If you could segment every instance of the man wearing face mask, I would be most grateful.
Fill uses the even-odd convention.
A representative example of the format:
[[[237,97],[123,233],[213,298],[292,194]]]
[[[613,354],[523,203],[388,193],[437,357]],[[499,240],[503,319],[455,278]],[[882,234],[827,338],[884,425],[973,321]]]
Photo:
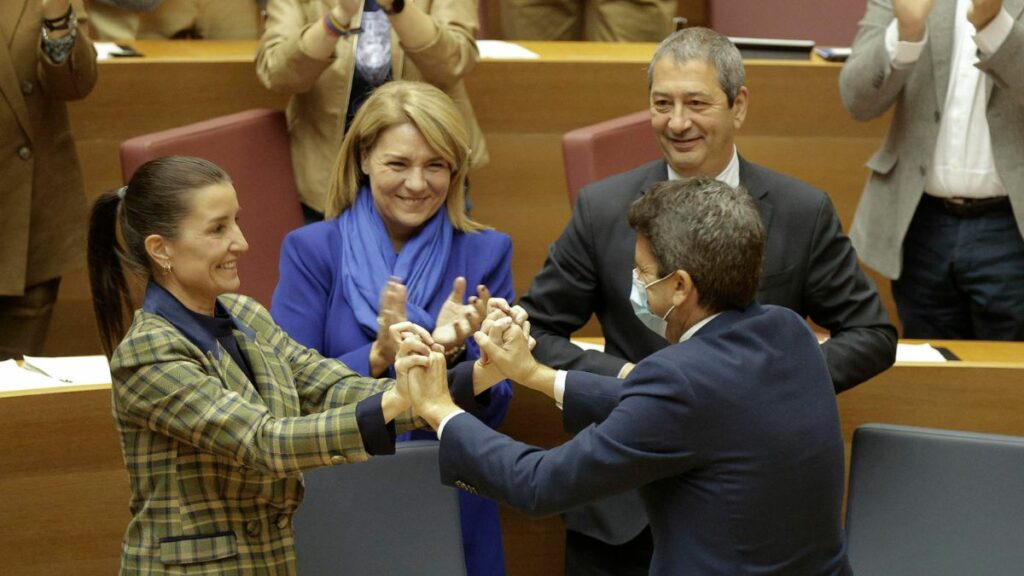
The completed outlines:
[[[701,175],[744,188],[755,203],[767,233],[763,269],[756,294],[758,303],[786,306],[829,332],[830,338],[821,347],[836,393],[851,388],[888,368],[895,359],[896,333],[872,283],[858,266],[856,254],[827,195],[807,184],[744,160],[734,142],[745,119],[750,98],[741,56],[726,36],[704,28],[687,28],[668,37],[656,50],[648,70],[651,123],[665,158],[589,185],[581,191],[570,222],[549,251],[547,260],[520,304],[530,315],[538,360],[554,367],[625,377],[635,364],[670,344],[662,336],[646,329],[633,313],[629,298],[634,236],[625,216],[631,203],[657,182]],[[572,576],[595,575],[626,576],[647,575],[652,548],[651,533],[637,493],[629,492],[566,513],[566,573]],[[582,350],[568,339],[594,316],[599,319],[605,340],[605,351]],[[652,296],[666,281],[650,286]],[[576,432],[566,418],[566,431]],[[657,278],[641,275],[646,283]]]
[[[475,336],[485,358],[504,376],[549,396],[562,406],[566,422],[582,430],[566,444],[547,451],[513,441],[459,410],[449,399],[443,356],[424,374],[410,373],[410,394],[416,411],[439,432],[442,481],[531,513],[550,514],[631,488],[638,488],[650,520],[655,546],[649,574],[756,574],[851,575],[840,518],[844,482],[843,445],[831,378],[816,339],[802,318],[787,308],[754,303],[766,235],[754,202],[747,193],[706,177],[658,183],[629,209],[629,224],[635,231],[633,302],[641,321],[672,344],[639,362],[626,380],[577,371],[559,372],[537,363],[529,353],[527,329],[502,319]]]

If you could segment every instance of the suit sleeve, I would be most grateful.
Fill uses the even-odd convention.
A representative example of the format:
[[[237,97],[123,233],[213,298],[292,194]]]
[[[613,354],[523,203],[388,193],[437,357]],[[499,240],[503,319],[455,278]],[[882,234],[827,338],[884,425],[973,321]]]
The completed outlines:
[[[1019,19],[1014,21],[1010,34],[996,52],[979,60],[978,67],[993,80],[994,84],[1003,90],[1003,93],[1013,98],[1019,108],[1024,108],[1024,25]]]
[[[402,44],[403,51],[415,64],[425,81],[446,91],[470,72],[480,58],[475,40],[479,25],[479,19],[476,2],[465,0],[434,0],[431,5],[429,15],[438,30],[435,37],[424,46],[412,47]]]
[[[332,278],[327,258],[322,258],[326,250],[320,249],[294,231],[286,236],[282,246],[279,264],[279,279],[272,298],[271,313],[274,320],[289,336],[306,347],[322,350]]]
[[[622,401],[602,423],[586,428],[567,443],[550,450],[544,450],[518,442],[488,428],[467,414],[459,415],[446,424],[440,448],[440,464],[443,483],[467,487],[486,497],[501,501],[529,514],[548,515],[649,483],[658,479],[679,474],[699,464],[700,455],[691,447],[699,445],[699,439],[689,432],[699,427],[690,386],[678,373],[666,376],[664,363],[648,360],[631,375]]]
[[[814,322],[830,331],[830,338],[822,346],[836,392],[841,392],[863,382],[890,367],[895,361],[897,335],[880,300],[874,285],[859,266],[855,252],[848,237],[843,234],[838,216],[828,197],[823,195],[818,211],[807,268],[809,272],[804,288],[802,308]]]
[[[605,376],[576,371],[569,371],[566,377],[565,390],[563,398],[563,425],[566,432],[577,433],[590,425],[602,422],[617,407],[623,388],[623,380],[616,377]]]
[[[840,75],[840,93],[844,104],[854,119],[865,121],[881,116],[894,104],[914,67],[895,69],[891,63],[891,58],[885,46],[885,31],[894,18],[890,0],[869,0],[867,12],[859,24],[859,30],[853,42],[851,55],[843,65]]]
[[[339,456],[350,462],[367,459],[355,417],[356,401],[387,388],[389,382],[345,377],[343,386],[305,386],[302,403],[309,404],[315,387],[321,396],[340,405],[315,414],[293,417],[277,418],[262,404],[248,402],[238,394],[227,389],[219,378],[207,373],[193,355],[186,340],[172,327],[151,329],[134,337],[128,346],[121,346],[112,363],[114,408],[124,421],[136,426],[149,429],[201,450],[278,477],[288,476],[305,469],[337,463],[332,459]]]
[[[76,1],[72,4],[79,22],[79,29],[70,53],[61,64],[54,64],[42,52],[42,48],[38,47],[38,62],[37,75],[46,93],[60,100],[71,101],[85,98],[92,90],[97,80],[96,52],[89,35],[88,17],[80,1]]]
[[[626,360],[594,350],[584,350],[570,342],[571,335],[584,326],[593,314],[601,297],[597,273],[598,259],[593,252],[595,244],[593,234],[601,232],[592,227],[590,199],[593,195],[588,187],[581,192],[571,218],[562,234],[549,249],[548,257],[520,304],[528,313],[537,345],[533,353],[538,360],[554,368],[580,370],[616,377]]]

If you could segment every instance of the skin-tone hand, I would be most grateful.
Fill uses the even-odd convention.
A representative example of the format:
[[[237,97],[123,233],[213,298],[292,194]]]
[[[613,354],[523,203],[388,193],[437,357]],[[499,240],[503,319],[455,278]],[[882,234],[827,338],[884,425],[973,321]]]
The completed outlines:
[[[1003,0],[972,0],[971,5],[968,9],[967,16],[968,21],[979,31],[984,29],[998,14],[1002,10]]]
[[[446,361],[443,354],[434,352],[429,355],[429,362],[426,368],[417,366],[408,371],[409,390],[413,406],[416,413],[427,421],[433,429],[437,429],[444,418],[452,412],[458,409],[451,397],[448,389]]]
[[[552,397],[554,396],[554,370],[537,362],[533,357],[530,350],[529,323],[525,321],[522,327],[513,322],[511,318],[502,318],[488,325],[489,332],[479,331],[473,336],[489,363],[483,368],[491,369],[495,368],[505,377]]]
[[[399,414],[410,408],[411,404],[411,398],[409,390],[409,372],[415,368],[424,368],[428,365],[429,355],[432,350],[440,350],[439,346],[431,342],[429,333],[423,328],[411,322],[407,321],[391,325],[389,329],[391,339],[399,343],[395,361],[396,377],[396,383],[394,387],[385,391],[382,400],[382,406],[385,422],[391,421]]]
[[[454,280],[452,290],[439,312],[435,325],[436,327],[432,335],[435,341],[441,344],[447,350],[451,350],[463,345],[470,334],[479,329],[485,315],[490,298],[490,294],[485,285],[477,285],[477,295],[469,298],[469,304],[462,304],[466,288],[466,279],[460,276]]]
[[[893,0],[892,4],[894,16],[896,17],[900,40],[910,42],[920,42],[924,37],[926,26],[926,22],[935,0]]]
[[[406,321],[406,287],[396,280],[392,279],[387,283],[382,291],[379,307],[377,338],[372,345],[369,356],[371,375],[379,376],[385,372],[389,366],[395,362],[395,357],[400,341],[392,337],[390,330],[392,325]]]

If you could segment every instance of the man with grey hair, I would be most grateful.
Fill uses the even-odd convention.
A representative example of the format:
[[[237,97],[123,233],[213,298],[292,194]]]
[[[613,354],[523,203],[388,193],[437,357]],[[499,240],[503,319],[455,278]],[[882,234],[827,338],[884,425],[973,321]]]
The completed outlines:
[[[703,175],[746,189],[756,205],[767,232],[765,259],[756,298],[759,303],[786,306],[830,332],[830,338],[821,346],[836,392],[846,390],[890,367],[895,357],[896,335],[871,281],[864,275],[829,197],[811,186],[740,158],[734,140],[746,117],[749,95],[740,53],[725,36],[704,28],[687,28],[665,39],[654,55],[649,70],[651,124],[665,158],[586,186],[581,192],[569,224],[550,249],[547,261],[520,304],[530,315],[538,360],[555,367],[625,377],[636,363],[668,345],[668,341],[649,330],[637,318],[629,301],[634,233],[624,217],[630,204],[658,181]],[[652,543],[639,495],[631,491],[567,513],[566,572],[572,575],[608,574],[617,576],[647,574]],[[605,351],[584,350],[571,343],[568,338],[594,315],[600,320],[605,340]],[[568,431],[577,432],[580,428],[566,417],[563,423]]]
[[[529,352],[528,329],[502,318],[475,336],[486,359],[504,376],[549,396],[562,406],[566,419],[586,428],[562,446],[547,451],[518,443],[463,413],[450,399],[443,355],[438,354],[426,374],[421,367],[409,372],[410,394],[416,411],[439,432],[442,481],[506,503],[532,514],[549,514],[631,488],[639,488],[655,543],[650,575],[751,574],[850,575],[840,517],[844,483],[844,452],[832,382],[816,338],[802,318],[787,308],[755,303],[766,233],[750,195],[707,177],[659,183],[632,204],[628,222],[636,232],[632,299],[637,318],[655,334],[673,343],[641,361],[625,380],[586,372],[554,370],[536,362]]]

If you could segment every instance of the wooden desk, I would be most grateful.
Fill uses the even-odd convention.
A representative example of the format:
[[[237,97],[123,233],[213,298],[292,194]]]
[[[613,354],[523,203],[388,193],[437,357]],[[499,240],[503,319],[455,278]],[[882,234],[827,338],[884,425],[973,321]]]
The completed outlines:
[[[523,42],[541,57],[536,60],[482,60],[465,81],[491,153],[491,164],[473,175],[474,217],[512,235],[514,243],[513,273],[517,292],[522,294],[543,262],[549,244],[560,234],[569,215],[560,140],[565,131],[647,108],[646,65],[655,48],[655,44],[623,44]],[[70,104],[71,119],[90,197],[121,185],[118,144],[128,138],[254,107],[284,108],[288,96],[269,92],[257,80],[254,67],[255,42],[138,41],[135,45],[146,57],[139,59],[117,59],[101,62],[97,87],[87,99]],[[738,144],[746,158],[800,178],[829,192],[845,224],[849,225],[867,173],[861,166],[880,143],[888,122],[855,123],[842,108],[838,93],[839,65],[825,62],[751,61],[746,64],[751,107]],[[100,353],[84,270],[65,279],[55,313],[55,323],[68,329],[53,334],[46,353],[56,355]],[[889,304],[887,281],[880,286]]]
[[[0,554],[0,572],[28,576],[75,574],[83,576],[115,574],[119,561],[119,542],[129,519],[127,480],[110,410],[109,385],[74,391],[66,389],[0,395]],[[965,361],[940,364],[900,364],[872,380],[838,397],[844,437],[848,442],[855,427],[866,422],[883,422],[1018,435],[1024,437],[1024,343],[940,342]],[[557,576],[563,572],[563,529],[559,517],[532,520],[503,507],[502,520],[509,576]],[[503,431],[522,441],[548,447],[564,442],[568,438],[561,430],[560,414],[547,397],[518,387]]]

